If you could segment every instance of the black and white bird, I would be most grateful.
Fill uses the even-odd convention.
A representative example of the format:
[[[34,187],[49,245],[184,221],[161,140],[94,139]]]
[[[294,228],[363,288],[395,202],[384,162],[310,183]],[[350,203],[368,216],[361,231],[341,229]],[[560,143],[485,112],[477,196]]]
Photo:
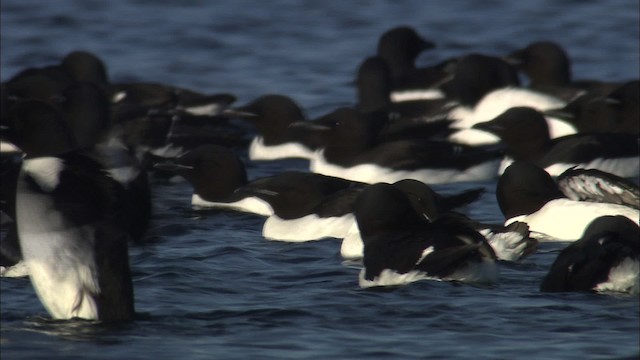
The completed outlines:
[[[276,214],[284,218],[293,218],[306,213],[323,198],[338,191],[354,186],[362,185],[343,179],[306,172],[288,171],[265,177],[248,180],[244,163],[231,149],[215,145],[205,145],[192,150],[174,161],[157,163],[156,168],[171,171],[187,179],[194,186],[194,193],[192,197],[192,205],[196,207],[225,209],[251,213],[266,216]]]
[[[389,69],[392,89],[391,97],[394,102],[430,98],[440,98],[444,96],[437,87],[448,75],[443,66],[438,65],[421,67],[416,66],[416,60],[421,53],[435,47],[434,43],[420,36],[415,29],[409,26],[398,26],[389,29],[379,36],[376,55],[385,61]]]
[[[551,116],[571,124],[581,133],[598,132],[628,133],[638,135],[640,131],[640,100],[640,80],[635,80],[624,83],[605,95],[594,92],[588,92],[576,98],[562,108],[544,111],[545,116]]]
[[[455,106],[449,106],[446,114],[447,118],[453,120],[452,127],[459,129],[448,137],[450,141],[472,145],[492,144],[498,141],[495,135],[472,127],[477,123],[491,120],[511,108],[525,106],[530,107],[543,111],[565,106],[566,102],[553,96],[522,87],[515,68],[499,58],[478,54],[470,54],[459,59],[453,72],[453,78],[442,86],[448,98],[456,102]],[[575,133],[575,128],[566,122],[548,116],[550,132],[552,138]]]
[[[474,283],[494,283],[497,277],[496,255],[484,238],[475,230],[454,218],[440,217],[431,223],[415,210],[406,194],[390,184],[378,183],[367,187],[359,196],[353,209],[364,245],[363,268],[360,273],[359,280],[360,287],[387,286],[401,285],[426,278]]]
[[[637,224],[640,219],[637,185],[633,185],[621,178],[611,175],[587,176],[583,173],[578,173],[574,179],[564,178],[561,189],[553,178],[543,169],[531,163],[516,161],[509,166],[498,180],[496,194],[499,206],[506,220],[505,225],[518,221],[528,224],[530,231],[550,240],[574,241],[580,238],[589,224],[598,217],[608,215],[616,215],[625,216]],[[635,207],[630,203],[635,202]]]
[[[620,84],[612,82],[593,80],[574,80],[570,57],[561,45],[553,41],[535,41],[522,48],[514,51],[505,58],[510,63],[514,65],[528,77],[530,88],[561,98],[567,101],[571,101],[587,92],[594,92],[602,95],[607,93]]]
[[[268,94],[259,97],[242,106],[226,109],[223,113],[227,116],[243,119],[252,124],[257,131],[249,146],[248,155],[251,160],[273,160],[287,158],[298,158],[309,159],[317,148],[317,141],[307,133],[299,131],[293,124],[301,121],[306,122],[306,116],[303,110],[293,99],[287,96],[274,94]]]
[[[292,242],[299,242],[331,238],[342,239],[354,225],[353,205],[358,195],[368,184],[313,173],[288,171],[265,177],[248,180],[243,161],[232,151],[221,146],[209,145],[197,148],[173,162],[158,163],[156,167],[179,174],[187,179],[194,187],[192,205],[197,208],[217,208],[252,213],[266,217],[262,232],[263,236],[268,239]],[[438,195],[427,185],[415,180],[403,180],[395,185],[407,193],[423,201],[422,208],[449,209],[467,204],[477,199],[484,189],[478,188],[447,196]]]
[[[319,200],[317,204],[307,212],[294,218],[283,218],[275,214],[268,217],[263,227],[263,236],[270,239],[293,242],[298,242],[328,238],[343,239],[341,247],[341,254],[344,258],[353,259],[362,257],[362,243],[354,215],[354,204],[359,195],[368,185],[364,184],[354,183],[354,185],[336,192]],[[476,200],[484,190],[483,188],[470,189],[459,193],[446,196],[438,194],[428,185],[419,181],[410,179],[405,179],[392,184],[402,191],[415,202],[415,207],[428,213],[448,210],[466,205]]]
[[[502,158],[501,149],[473,147],[419,137],[405,137],[390,141],[378,141],[380,132],[386,126],[388,119],[385,114],[374,114],[366,115],[353,108],[344,107],[335,110],[315,120],[308,130],[321,136],[324,142],[309,163],[311,171],[322,174],[367,183],[384,182],[393,183],[403,179],[415,179],[428,184],[448,182],[485,180],[495,178]],[[299,126],[305,126],[303,121]]]
[[[482,188],[468,190],[457,194],[446,195],[440,195],[427,185],[416,180],[404,179],[392,185],[405,193],[417,213],[429,221],[435,221],[440,217],[454,219],[463,226],[472,228],[483,235],[496,254],[497,259],[507,261],[516,261],[529,255],[537,249],[537,240],[530,237],[529,227],[523,222],[514,222],[506,226],[499,224],[489,224],[476,221],[457,211],[462,207],[476,201],[481,194]],[[357,224],[353,225],[342,241],[340,252],[343,258],[353,261],[362,259],[364,246]],[[385,206],[385,204],[377,204],[377,206]]]
[[[543,168],[553,176],[557,176],[569,168],[575,167],[597,169],[623,177],[636,177],[640,171],[640,141],[637,135],[620,133],[581,133],[550,139],[548,126],[542,113],[532,108],[526,107],[516,107],[508,110],[491,121],[477,124],[473,127],[496,134],[506,146],[506,157],[501,167],[500,172],[513,160],[532,162]]]
[[[603,216],[595,219],[591,222],[580,239],[572,243],[560,252],[541,284],[540,289],[545,292],[588,291],[607,292],[621,292],[635,294],[640,293],[640,227],[634,222],[623,216]]]
[[[24,158],[16,186],[15,218],[20,248],[36,293],[49,314],[56,319],[79,318],[109,322],[131,320],[134,315],[134,299],[128,255],[128,242],[131,237],[127,193],[122,184],[113,178],[99,160],[99,156],[79,149],[66,123],[55,109],[46,103],[33,100],[17,104],[11,108],[2,135],[23,151]]]

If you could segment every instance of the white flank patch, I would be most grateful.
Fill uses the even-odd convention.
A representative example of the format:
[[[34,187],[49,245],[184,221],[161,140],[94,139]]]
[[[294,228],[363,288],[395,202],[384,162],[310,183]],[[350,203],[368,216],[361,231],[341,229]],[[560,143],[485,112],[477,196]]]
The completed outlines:
[[[636,259],[626,258],[617,266],[610,270],[608,280],[597,285],[594,290],[601,292],[624,292],[636,295],[640,293],[640,262]]]
[[[487,121],[492,119],[478,120],[474,120],[474,109],[467,106],[459,105],[452,108],[449,112],[448,117],[454,121],[451,127],[460,129],[471,128],[475,124],[481,122]]]
[[[20,153],[23,151],[14,144],[9,142],[1,141],[0,142],[0,153]]]
[[[210,104],[198,106],[184,107],[184,111],[193,115],[215,115],[221,112],[222,107],[218,104],[212,103],[214,104]]]
[[[417,90],[393,91],[390,96],[392,102],[400,102],[416,100],[430,100],[441,99],[445,97],[444,93],[438,89],[420,89]]]
[[[311,214],[300,218],[287,220],[281,218],[276,215],[270,216],[265,222],[262,233],[264,237],[271,240],[275,240],[293,242],[301,242],[324,239],[325,238],[336,238],[340,239],[344,237],[355,222],[353,214],[349,213],[341,217],[335,217],[323,218],[319,217],[315,214]]]
[[[509,108],[522,106],[529,107],[542,111],[564,107],[566,102],[555,97],[522,88],[508,87],[493,91],[483,97],[477,104],[473,110],[465,107],[457,107],[450,112],[450,117],[457,120],[453,126],[459,128],[469,128],[477,123],[491,120],[501,114]]]
[[[566,199],[556,199],[549,202],[538,211],[532,214],[519,216],[509,219],[505,222],[505,226],[515,221],[520,221],[528,224],[530,231],[544,234],[549,240],[570,241],[574,241],[582,237],[584,231],[589,224],[597,217],[608,215],[621,215],[629,218],[637,224],[639,223],[640,211],[623,205],[577,201]]]
[[[557,138],[569,135],[576,134],[578,130],[574,126],[567,122],[563,120],[551,117],[545,117],[549,128],[549,134],[551,139]]]
[[[554,164],[544,169],[552,176],[558,176],[568,169],[575,166],[581,169],[596,169],[626,178],[630,178],[637,177],[640,171],[640,156],[632,156],[634,157],[610,159],[597,158],[586,164]]]
[[[359,229],[355,220],[354,222],[348,231],[342,242],[340,251],[341,255],[344,259],[353,260],[357,260],[362,258],[363,256],[364,245],[360,235]]]
[[[484,130],[468,128],[469,129],[461,129],[449,135],[448,140],[455,143],[468,145],[475,146],[495,144],[499,142],[500,138],[497,136]]]
[[[64,167],[64,163],[60,158],[54,157],[43,157],[39,158],[31,159],[23,161],[22,171],[29,176],[34,179],[40,188],[45,191],[51,191],[57,187],[59,183],[59,176]]]
[[[350,168],[346,168],[326,162],[323,155],[323,150],[316,152],[310,163],[310,170],[315,173],[347,179],[371,184],[381,182],[394,183],[400,180],[407,179],[414,179],[429,184],[437,184],[453,182],[480,181],[495,179],[497,176],[500,163],[500,159],[484,162],[461,171],[456,169],[428,169],[406,170],[393,170],[388,168],[384,168],[373,164],[361,164]]]
[[[253,197],[245,198],[239,201],[231,203],[219,202],[213,202],[202,199],[199,195],[193,193],[192,200],[192,206],[203,208],[216,208],[251,213],[263,216],[270,216],[273,214],[273,210],[269,204],[269,203],[259,198]]]
[[[264,145],[263,137],[259,136],[253,139],[250,145],[248,154],[251,160],[272,160],[288,158],[298,158],[309,159],[313,157],[314,151],[307,148],[299,143],[287,143],[276,145],[269,145],[271,146]]]

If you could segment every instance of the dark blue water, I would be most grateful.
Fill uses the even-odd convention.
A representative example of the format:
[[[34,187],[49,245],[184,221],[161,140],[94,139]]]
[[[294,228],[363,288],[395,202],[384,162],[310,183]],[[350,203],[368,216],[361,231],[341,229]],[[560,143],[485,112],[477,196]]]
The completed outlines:
[[[538,285],[563,244],[542,244],[538,252],[518,264],[501,265],[499,283],[490,289],[424,280],[392,291],[359,290],[357,283],[358,266],[342,263],[337,240],[295,244],[268,241],[261,237],[262,218],[250,215],[189,209],[191,190],[187,183],[171,185],[155,181],[154,186],[154,216],[148,245],[133,246],[131,252],[138,317],[133,323],[112,327],[83,322],[51,322],[26,279],[1,279],[0,348],[2,359],[213,359],[259,359],[468,358],[637,358],[639,352],[640,320],[639,297],[586,294],[541,294]],[[241,104],[267,92],[290,95],[314,117],[355,100],[352,80],[361,59],[374,53],[378,35],[394,25],[409,24],[439,47],[421,56],[418,62],[429,65],[450,56],[473,52],[501,55],[535,40],[552,39],[565,46],[573,61],[573,77],[620,80],[639,78],[639,1],[397,1],[146,1],[68,1],[2,0],[0,71],[3,81],[25,67],[53,64],[72,49],[92,50],[106,61],[113,81],[137,80],[163,82],[207,92],[232,92]],[[481,221],[503,221],[495,200],[495,182],[435,186],[444,193],[480,185],[488,190],[481,200],[467,210],[467,214]],[[304,160],[250,164],[250,176],[262,176],[288,169],[307,169]]]

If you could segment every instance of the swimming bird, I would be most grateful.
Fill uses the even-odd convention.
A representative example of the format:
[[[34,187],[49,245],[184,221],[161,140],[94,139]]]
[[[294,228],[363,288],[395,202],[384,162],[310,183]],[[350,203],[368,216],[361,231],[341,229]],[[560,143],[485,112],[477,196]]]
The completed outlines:
[[[324,143],[311,159],[310,169],[314,172],[366,183],[384,182],[391,183],[407,178],[415,179],[428,184],[447,182],[482,180],[494,178],[497,171],[502,154],[499,149],[483,149],[450,143],[445,141],[425,140],[421,138],[407,138],[401,140],[378,142],[378,135],[389,119],[385,115],[373,117],[365,115],[352,108],[344,107],[333,111],[313,121],[313,127],[308,129],[321,135]],[[304,127],[304,122],[300,122],[300,127]]]
[[[613,203],[572,200],[566,196],[555,181],[545,170],[534,164],[522,161],[515,161],[509,166],[498,180],[496,194],[498,204],[506,220],[505,225],[518,221],[528,224],[531,232],[550,240],[575,241],[581,237],[589,223],[598,217],[606,215],[619,215],[627,217],[638,224],[640,217],[639,208]],[[610,185],[598,178],[591,178],[581,181],[594,188],[611,189],[607,191],[624,191],[627,181],[621,185],[615,182],[615,177],[608,180]],[[579,193],[584,185],[579,185],[575,187]]]
[[[367,184],[306,172],[288,171],[248,181],[244,164],[232,150],[217,146],[203,146],[188,153],[174,162],[157,163],[157,167],[174,172],[188,179],[195,189],[191,204],[198,208],[218,208],[253,213],[266,217],[262,232],[266,239],[293,242],[299,242],[331,238],[343,238],[354,223],[353,212],[353,204],[358,194]],[[427,200],[435,202],[433,206],[448,208],[461,206],[477,199],[483,188],[474,188],[455,195],[443,196],[437,194],[425,184],[410,180],[404,180],[397,184],[416,183],[410,188],[406,184],[407,192],[425,200],[424,207],[428,206]],[[429,197],[422,194],[429,191]]]
[[[445,121],[450,127],[447,132],[440,131],[438,135],[456,143],[472,145],[482,145],[498,143],[499,139],[493,134],[477,129],[470,128],[476,123],[491,120],[511,107],[520,106],[528,106],[543,110],[553,109],[565,106],[566,102],[552,96],[521,87],[515,68],[499,58],[478,54],[470,54],[450,61],[447,71],[450,76],[438,86],[444,95],[437,99],[407,101],[392,103],[388,94],[391,90],[389,69],[379,57],[372,57],[365,59],[359,68],[357,80],[358,96],[358,110],[365,111],[383,110],[388,112],[390,117],[390,129],[398,128],[406,133],[420,131],[425,125]],[[552,137],[558,137],[577,132],[570,123],[550,116],[547,119]]]
[[[640,131],[640,100],[640,81],[636,80],[624,83],[605,96],[595,92],[588,92],[579,96],[562,108],[544,111],[545,116],[551,116],[567,122],[574,126],[578,132],[586,133],[591,132],[618,132],[638,135]]]
[[[153,112],[126,119],[115,124],[110,131],[113,137],[120,139],[126,146],[130,148],[145,169],[152,170],[154,164],[160,161],[174,159],[201,145],[210,144],[216,144],[224,146],[244,148],[248,143],[246,132],[228,121],[226,116],[193,116],[185,113]]]
[[[185,178],[195,187],[191,205],[204,208],[220,208],[252,213],[264,216],[275,214],[283,218],[293,218],[306,213],[321,199],[330,194],[357,185],[352,181],[305,172],[289,171],[248,181],[244,163],[234,152],[227,148],[215,145],[203,145],[170,162],[163,162],[156,164],[156,168],[174,172]]]
[[[110,83],[105,63],[94,54],[84,51],[74,51],[65,56],[58,64],[25,69],[4,83],[2,92],[3,112],[18,101],[33,99],[47,102],[57,107],[73,125],[74,131],[86,131],[87,116],[101,116],[106,119],[102,125],[107,127],[129,146],[135,148],[141,161],[149,154],[153,156],[175,156],[189,147],[184,144],[206,141],[228,145],[242,143],[241,138],[244,134],[237,128],[228,123],[227,118],[219,114],[235,100],[235,96],[227,93],[213,94],[204,94],[170,85],[155,83]],[[196,119],[201,119],[196,132],[184,125],[197,123]],[[79,145],[85,145],[84,138],[77,138]],[[105,129],[94,127],[93,131]]]
[[[160,110],[178,110],[187,112],[194,115],[217,115],[225,108],[236,99],[234,95],[228,93],[206,94],[171,85],[152,82],[134,82],[114,83],[110,82],[107,67],[102,59],[94,53],[76,50],[67,54],[57,63],[45,66],[28,68],[21,71],[6,82],[7,96],[21,100],[32,99],[47,101],[67,87],[73,82],[85,82],[94,84],[106,92],[111,103],[118,106]]]
[[[230,150],[216,145],[208,145],[197,148],[172,162],[157,163],[156,167],[167,171],[171,171],[184,177],[194,186],[192,205],[197,208],[211,208],[231,210],[255,214],[267,217],[261,232],[266,239],[294,242],[317,240],[330,237],[341,238],[353,223],[352,206],[354,198],[365,184],[307,172],[287,171],[270,176],[258,178],[248,181],[244,163]]]
[[[54,109],[45,103],[34,101],[29,101],[17,105],[9,111],[15,117],[1,135],[16,144],[25,154],[16,189],[16,216],[17,232],[23,257],[28,267],[31,280],[37,295],[50,315],[56,319],[80,318],[108,322],[131,320],[134,314],[133,289],[129,265],[128,246],[129,233],[127,227],[125,193],[123,186],[111,177],[100,163],[83,152],[75,150],[76,145],[70,131]],[[37,116],[29,116],[35,112]]]
[[[498,143],[499,138],[491,133],[472,127],[476,123],[491,120],[513,106],[528,106],[543,110],[565,106],[566,103],[557,98],[517,86],[517,82],[512,78],[515,71],[499,59],[480,55],[470,55],[459,60],[450,81],[442,85],[448,96],[438,99],[404,101],[395,103],[390,100],[390,77],[388,68],[382,59],[375,57],[367,58],[360,66],[357,79],[358,99],[358,110],[365,112],[386,112],[389,118],[388,124],[380,133],[381,142],[387,139],[396,139],[409,134],[413,136],[420,135],[425,138],[443,138],[456,143],[472,145],[482,145]],[[546,117],[552,138],[575,133],[576,129],[562,118],[553,117],[551,113]]]
[[[540,285],[540,291],[547,292],[587,291],[606,292],[622,292],[636,294],[640,293],[640,229],[637,224],[623,216],[603,216],[595,219],[591,222],[580,239],[572,243],[560,252]]]
[[[547,122],[539,111],[526,107],[516,107],[508,110],[491,121],[477,124],[473,127],[497,134],[506,146],[506,159],[502,169],[512,160],[530,161],[543,168],[553,176],[559,175],[569,168],[576,166],[583,168],[595,168],[624,177],[636,177],[640,170],[640,159],[637,135],[616,133],[603,133],[577,134],[551,139]]]
[[[498,224],[487,224],[476,221],[454,210],[477,200],[483,188],[472,189],[456,194],[444,196],[437,193],[427,185],[416,180],[404,179],[392,185],[405,193],[416,212],[429,221],[434,221],[439,217],[447,217],[476,230],[485,238],[494,251],[498,260],[516,261],[534,252],[537,246],[537,241],[529,237],[529,229],[527,225],[521,222],[515,222],[506,226]],[[341,257],[350,260],[360,260],[363,256],[363,242],[357,224],[353,225],[341,243]]]
[[[491,120],[513,107],[526,106],[541,110],[553,109],[565,106],[566,102],[558,98],[539,92],[521,86],[516,69],[500,58],[478,54],[471,54],[463,57],[456,63],[452,79],[441,86],[448,98],[456,102],[455,106],[448,106],[444,115],[452,121],[451,127],[459,130],[447,137],[450,141],[472,145],[493,144],[500,140],[494,135],[472,126],[477,123]],[[559,119],[548,117],[550,132],[552,138],[574,133],[577,131],[569,124]]]
[[[453,66],[451,79],[440,86],[447,98],[451,99],[464,106],[469,107],[475,107],[482,98],[493,91],[507,87],[516,87],[520,85],[520,81],[515,68],[500,58],[477,53],[473,53],[462,56],[452,65]]]
[[[263,225],[263,236],[268,239],[293,242],[298,242],[331,238],[343,239],[341,247],[342,256],[350,259],[362,257],[362,241],[359,235],[353,214],[355,200],[367,185],[362,184],[340,190],[319,200],[317,204],[306,213],[294,218],[283,218],[275,214],[268,217]],[[484,188],[474,188],[458,193],[445,196],[437,193],[428,185],[420,181],[409,179],[404,179],[392,184],[405,193],[409,197],[416,208],[427,214],[446,211],[466,205],[478,199]]]
[[[419,67],[415,65],[416,58],[424,51],[434,48],[435,44],[419,35],[414,28],[407,26],[397,26],[387,30],[379,37],[376,51],[376,55],[383,59],[387,64],[390,70],[392,87],[393,91],[391,95],[393,101],[403,101],[417,98],[442,97],[441,92],[434,87],[447,75],[440,66]]]
[[[363,268],[360,273],[359,284],[363,287],[400,285],[427,278],[475,283],[494,283],[497,278],[497,270],[495,253],[478,232],[452,218],[442,217],[431,222],[415,211],[406,195],[400,190],[389,184],[378,183],[371,185],[361,192],[353,209],[364,244]]]
[[[357,106],[358,110],[365,112],[370,112],[380,110],[388,111],[394,119],[399,118],[416,118],[439,112],[445,104],[451,101],[450,99],[445,99],[443,94],[441,98],[433,99],[419,99],[396,102],[392,101],[392,77],[389,67],[383,58],[379,56],[372,56],[364,59],[359,66],[356,74]]]
[[[135,106],[158,111],[163,110],[167,111],[171,110],[183,112],[193,115],[210,116],[220,115],[226,108],[236,100],[235,96],[229,93],[225,93],[205,94],[188,89],[166,84],[151,82],[133,82],[131,83],[115,83],[111,85],[115,104],[119,106]]]
[[[296,127],[291,125],[299,121],[306,121],[306,116],[298,104],[291,98],[287,96],[274,94],[267,94],[257,98],[245,105],[225,110],[224,115],[241,118],[251,123],[257,129],[257,134],[252,140],[249,146],[249,159],[254,160],[270,160],[286,158],[302,158],[307,159],[311,157],[317,146],[317,141],[307,133],[299,131]]]
[[[367,57],[359,66],[356,79],[357,95],[357,110],[365,114],[381,113],[386,115],[389,119],[388,124],[380,131],[379,141],[395,140],[408,136],[427,138],[444,137],[449,134],[451,121],[447,119],[432,119],[452,102],[447,98],[410,100],[399,102],[393,102],[391,98],[392,87],[390,70],[382,57]]]
[[[20,100],[35,99],[45,101],[49,101],[58,96],[69,86],[74,82],[87,82],[99,87],[104,91],[109,92],[108,77],[106,67],[102,61],[92,53],[84,51],[73,51],[62,58],[58,63],[46,66],[26,68],[3,83],[3,98],[9,101],[8,105]]]
[[[567,53],[561,45],[553,41],[537,41],[529,44],[525,47],[512,52],[505,59],[527,75],[529,79],[529,87],[560,98],[566,101],[570,101],[587,92],[595,92],[601,95],[609,92],[619,84],[611,82],[592,80],[573,80],[571,65],[571,61]]]

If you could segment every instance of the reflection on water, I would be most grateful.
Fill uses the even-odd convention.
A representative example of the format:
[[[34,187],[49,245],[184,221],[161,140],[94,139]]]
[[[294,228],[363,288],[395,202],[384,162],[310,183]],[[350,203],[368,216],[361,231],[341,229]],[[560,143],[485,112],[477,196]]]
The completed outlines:
[[[108,343],[113,343],[118,341],[108,337],[109,333],[124,330],[131,325],[123,324],[107,324],[97,321],[92,321],[80,319],[64,320],[53,320],[49,318],[39,317],[30,317],[25,320],[24,326],[21,330],[31,331],[49,335],[59,337],[65,340],[80,341],[96,341]]]

